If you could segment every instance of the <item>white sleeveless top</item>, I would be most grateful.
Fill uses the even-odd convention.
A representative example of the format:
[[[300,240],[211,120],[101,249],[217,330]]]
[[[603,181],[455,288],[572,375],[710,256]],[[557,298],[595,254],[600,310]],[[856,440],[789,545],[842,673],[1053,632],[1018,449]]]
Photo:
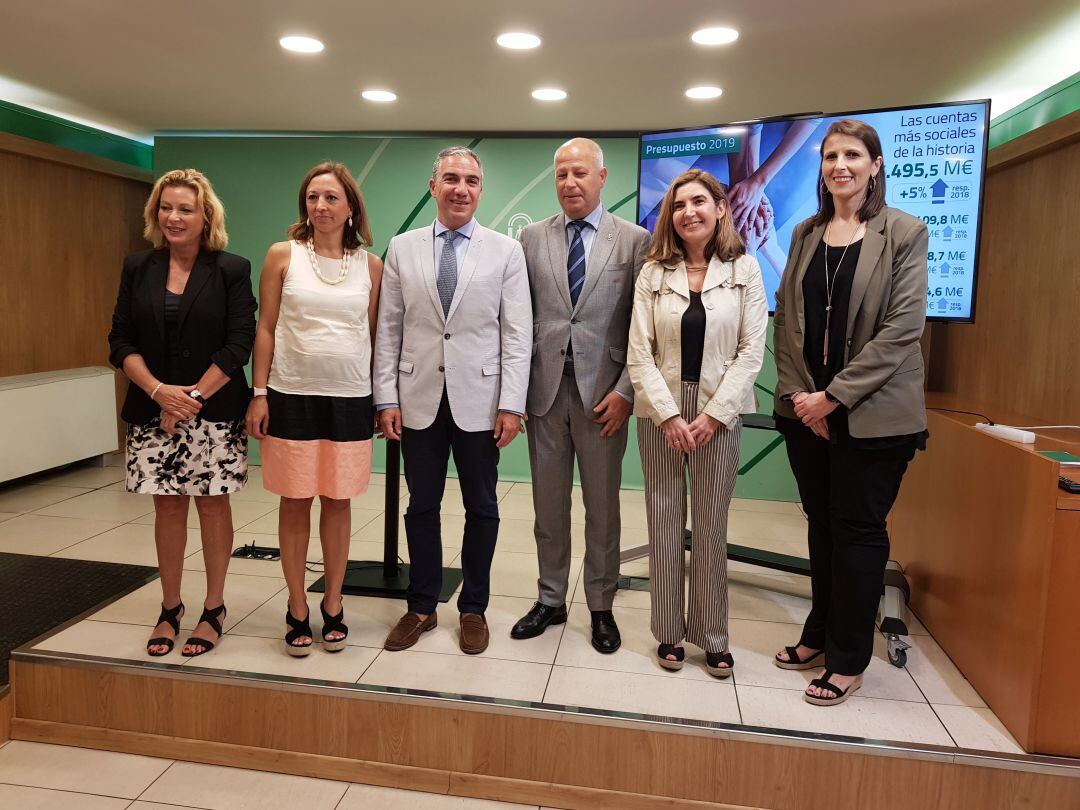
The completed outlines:
[[[341,283],[333,286],[319,279],[312,268],[306,245],[291,240],[290,262],[285,274],[275,335],[275,348],[268,380],[268,387],[285,394],[361,397],[371,395],[371,338],[368,319],[368,309],[371,285],[366,250],[356,250],[351,258],[348,277]],[[317,256],[323,277],[334,279],[341,274],[341,260]]]

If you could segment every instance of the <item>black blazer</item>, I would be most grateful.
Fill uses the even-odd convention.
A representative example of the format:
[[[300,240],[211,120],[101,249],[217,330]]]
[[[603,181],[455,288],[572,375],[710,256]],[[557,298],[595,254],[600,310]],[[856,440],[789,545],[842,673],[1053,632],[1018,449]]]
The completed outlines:
[[[153,375],[166,384],[194,385],[213,363],[232,378],[204,404],[199,417],[211,421],[231,421],[243,417],[252,394],[243,370],[254,344],[256,303],[251,289],[250,262],[238,255],[200,250],[180,302],[177,338],[180,347],[174,379],[170,377],[170,363],[165,338],[164,309],[169,253],[167,248],[133,253],[125,258],[109,339],[111,364],[121,369],[128,354],[140,353]],[[144,424],[160,414],[160,408],[140,387],[131,384],[120,415],[127,423]]]

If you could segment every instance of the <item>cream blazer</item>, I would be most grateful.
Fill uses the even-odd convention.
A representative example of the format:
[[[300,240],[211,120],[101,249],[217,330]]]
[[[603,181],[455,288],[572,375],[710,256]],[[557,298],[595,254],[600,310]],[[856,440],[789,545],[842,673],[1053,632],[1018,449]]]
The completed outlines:
[[[701,296],[707,317],[697,407],[730,428],[741,414],[757,411],[753,385],[762,365],[769,311],[758,261],[746,253],[733,262],[724,262],[715,257],[708,264]],[[651,260],[643,265],[636,284],[628,350],[628,372],[635,391],[635,416],[649,418],[657,425],[680,413],[681,363],[681,320],[690,303],[689,285],[684,261],[669,266]]]

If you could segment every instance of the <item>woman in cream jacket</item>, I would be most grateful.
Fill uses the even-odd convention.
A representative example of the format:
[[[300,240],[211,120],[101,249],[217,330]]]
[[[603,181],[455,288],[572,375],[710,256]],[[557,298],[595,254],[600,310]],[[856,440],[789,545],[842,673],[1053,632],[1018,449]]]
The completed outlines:
[[[652,631],[658,642],[657,660],[665,669],[680,670],[685,656],[683,640],[705,650],[707,672],[720,678],[732,675],[734,663],[728,649],[728,616],[726,543],[727,515],[737,475],[741,414],[756,411],[753,385],[762,363],[768,311],[759,267],[736,233],[722,185],[708,173],[694,169],[679,176],[665,194],[649,253],[637,281],[628,351],[628,370],[634,386],[639,446],[644,472],[650,548]],[[686,469],[688,468],[693,531],[689,605],[684,609],[684,528],[686,524]]]

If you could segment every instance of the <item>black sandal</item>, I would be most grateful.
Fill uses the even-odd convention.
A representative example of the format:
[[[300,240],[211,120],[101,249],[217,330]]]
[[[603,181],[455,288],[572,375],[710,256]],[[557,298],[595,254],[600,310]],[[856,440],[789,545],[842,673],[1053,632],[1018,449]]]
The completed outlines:
[[[811,681],[808,688],[815,687],[831,691],[835,696],[830,698],[814,696],[805,691],[802,698],[811,705],[826,706],[837,705],[843,702],[862,686],[863,680],[862,675],[857,676],[850,686],[844,690],[829,682],[834,673],[826,669],[821,678],[815,679]]]
[[[671,644],[660,644],[657,649],[657,661],[662,667],[671,671],[678,671],[682,669],[685,656],[685,648]],[[675,659],[673,660],[666,658],[670,655],[674,655]]]
[[[167,655],[173,650],[175,643],[175,638],[159,637],[153,637],[147,641],[147,654],[153,657],[161,657]],[[181,600],[173,609],[166,609],[163,605],[155,627],[162,623],[167,623],[173,630],[175,634],[179,634],[179,622],[184,610],[184,606]],[[163,652],[153,652],[150,648],[154,646],[165,646],[168,648]]]
[[[310,614],[302,621],[292,615],[291,611],[287,609],[286,616],[286,624],[291,629],[286,632],[284,639],[287,653],[294,657],[305,657],[311,652],[313,633],[310,626]],[[295,643],[300,637],[308,637],[308,642],[300,644]]]
[[[805,670],[815,668],[824,664],[824,651],[820,650],[804,659],[800,659],[797,653],[797,647],[791,646],[787,646],[784,650],[788,656],[787,660],[779,658],[779,655],[774,656],[774,663],[777,667],[788,670]]]
[[[706,652],[706,668],[710,675],[720,678],[726,678],[732,676],[734,669],[734,661],[731,652],[716,653]]]
[[[335,652],[344,649],[348,632],[348,628],[343,622],[344,613],[343,606],[336,616],[331,616],[327,613],[323,601],[320,601],[320,610],[323,618],[322,635],[324,651]],[[343,634],[341,638],[330,640],[327,635],[333,632],[339,632]]]
[[[198,623],[207,623],[216,634],[219,642],[223,633],[222,624],[226,614],[226,609],[224,603],[213,610],[204,608]],[[183,657],[191,658],[200,656],[214,649],[217,643],[195,636],[190,636],[184,645],[197,648],[192,652],[182,652]]]

